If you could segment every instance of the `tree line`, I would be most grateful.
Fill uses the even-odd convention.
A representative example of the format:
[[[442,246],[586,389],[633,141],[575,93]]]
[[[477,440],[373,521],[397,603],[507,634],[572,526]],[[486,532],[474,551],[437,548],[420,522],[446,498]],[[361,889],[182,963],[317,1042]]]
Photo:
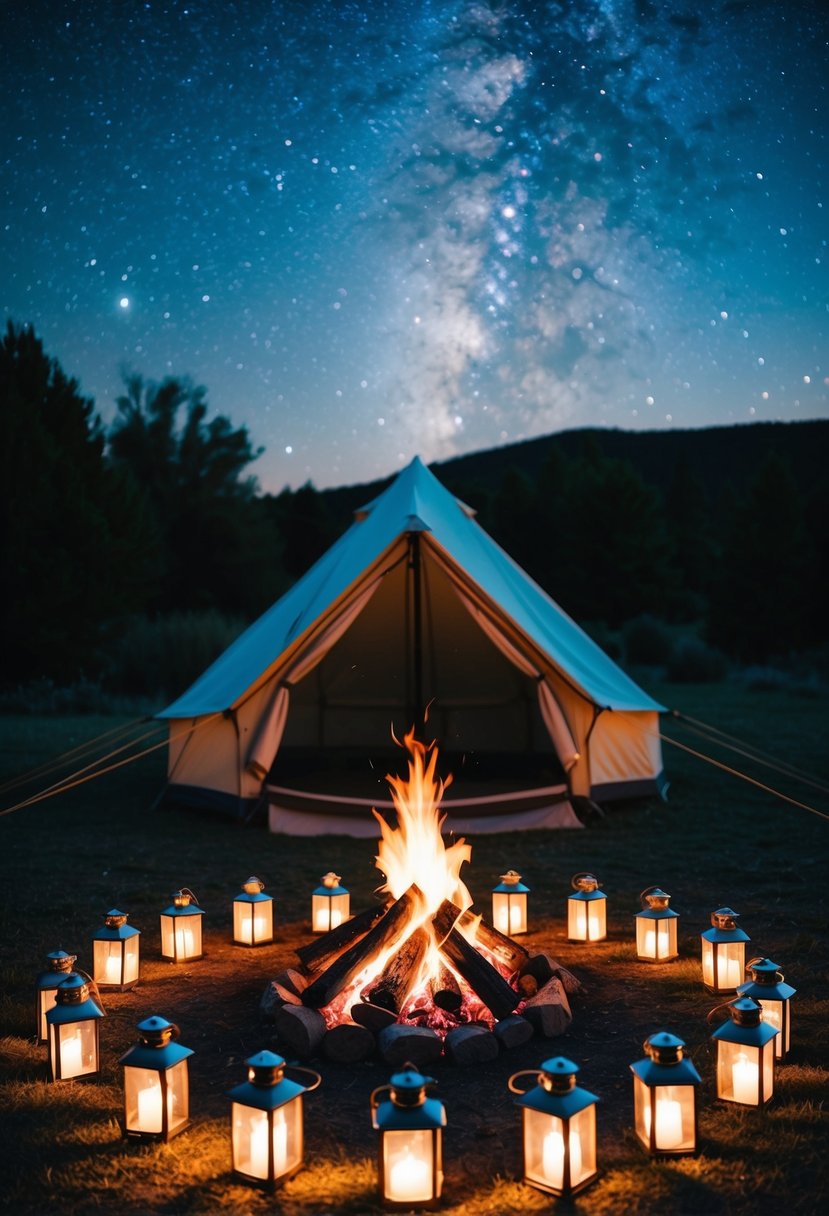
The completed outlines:
[[[41,677],[59,683],[113,677],[112,657],[131,629],[185,614],[190,622],[210,614],[243,624],[255,618],[302,574],[351,522],[352,503],[342,491],[318,491],[310,484],[275,495],[262,493],[249,469],[260,453],[246,428],[210,412],[205,389],[180,376],[153,382],[128,374],[109,427],[32,329],[9,322],[0,344],[0,536],[2,684],[9,688]],[[705,640],[741,662],[759,662],[822,645],[827,571],[826,486],[800,486],[781,456],[772,455],[738,493],[727,483],[715,498],[680,454],[666,492],[648,482],[628,460],[606,456],[588,435],[579,454],[562,455],[554,439],[532,473],[507,463],[480,481],[458,461],[443,479],[453,492],[476,507],[480,523],[574,618],[611,631],[644,614],[697,629]],[[162,672],[143,672],[146,687],[175,693]],[[194,665],[208,662],[210,654],[193,656]]]

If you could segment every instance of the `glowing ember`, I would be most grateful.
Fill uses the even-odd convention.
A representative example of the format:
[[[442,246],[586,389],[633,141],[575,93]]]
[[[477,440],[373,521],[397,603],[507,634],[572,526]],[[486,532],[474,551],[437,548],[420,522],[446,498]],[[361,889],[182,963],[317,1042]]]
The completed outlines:
[[[358,974],[351,974],[349,983],[322,1010],[330,1027],[348,1017],[350,1008],[361,999],[391,1011],[399,1021],[425,1025],[442,1034],[463,1022],[478,1021],[491,1025],[495,1017],[482,999],[447,960],[444,947],[447,932],[471,944],[481,957],[483,966],[497,970],[497,984],[503,984],[510,971],[476,939],[480,919],[467,913],[473,901],[459,874],[462,866],[471,856],[471,848],[462,838],[447,847],[441,834],[440,804],[451,777],[444,782],[436,776],[437,749],[416,740],[412,729],[403,740],[409,753],[408,778],[388,776],[398,822],[393,828],[374,810],[382,834],[375,863],[386,880],[379,889],[393,900],[387,914],[400,928],[368,957]],[[448,907],[450,921],[438,934],[433,918],[444,925]]]

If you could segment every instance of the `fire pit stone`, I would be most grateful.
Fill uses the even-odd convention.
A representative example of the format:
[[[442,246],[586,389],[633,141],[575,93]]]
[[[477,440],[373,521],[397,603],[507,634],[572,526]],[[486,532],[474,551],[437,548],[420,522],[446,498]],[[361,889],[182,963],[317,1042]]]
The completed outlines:
[[[409,1062],[419,1067],[433,1063],[440,1058],[443,1050],[443,1044],[439,1035],[433,1030],[427,1027],[413,1026],[402,1023],[394,1023],[381,1031],[377,1039],[377,1046],[383,1060],[394,1067]]]

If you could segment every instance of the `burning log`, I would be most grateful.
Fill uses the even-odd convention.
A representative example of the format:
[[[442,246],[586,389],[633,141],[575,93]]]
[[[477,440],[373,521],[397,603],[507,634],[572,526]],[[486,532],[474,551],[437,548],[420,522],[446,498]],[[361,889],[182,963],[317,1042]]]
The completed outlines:
[[[301,996],[304,1005],[318,1009],[328,1005],[360,972],[368,963],[403,935],[417,903],[423,897],[415,883],[397,900],[369,931],[335,959],[327,969],[316,977]]]
[[[513,972],[524,965],[529,957],[529,952],[521,945],[481,920],[478,924],[475,940],[486,948],[509,972]],[[464,929],[471,926],[478,918],[468,909],[460,915],[457,927]]]
[[[462,935],[454,926],[461,915],[461,910],[449,900],[444,900],[433,919],[438,947],[442,955],[472,988],[496,1019],[504,1018],[514,1011],[520,1000],[520,996],[491,964]]]
[[[397,1014],[401,1012],[407,998],[419,976],[421,967],[430,944],[431,938],[429,931],[422,927],[413,932],[391,958],[375,981],[370,984],[364,995],[371,1004],[385,1008]]]
[[[438,974],[429,980],[429,994],[434,1004],[446,1012],[455,1013],[461,1008],[462,1000],[462,995],[460,987],[454,974],[445,964],[441,962]]]
[[[329,966],[351,946],[364,937],[377,923],[386,911],[385,905],[366,909],[322,936],[306,945],[299,948],[296,952],[303,966],[310,971],[320,971]]]

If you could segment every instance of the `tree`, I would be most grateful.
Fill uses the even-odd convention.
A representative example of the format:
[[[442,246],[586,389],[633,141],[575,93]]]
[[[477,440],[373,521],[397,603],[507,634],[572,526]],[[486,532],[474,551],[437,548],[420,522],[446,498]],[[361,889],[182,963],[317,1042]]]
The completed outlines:
[[[145,495],[163,540],[163,578],[154,606],[162,611],[215,608],[225,612],[251,615],[267,604],[279,582],[278,543],[256,498],[256,480],[244,472],[264,449],[254,448],[246,426],[235,428],[222,414],[208,420],[206,389],[183,378],[168,377],[158,384],[144,380],[139,374],[125,377],[125,393],[118,398],[118,414],[109,431],[109,451],[114,468],[126,470]]]
[[[153,564],[155,537],[131,487],[105,465],[103,428],[91,400],[81,395],[77,381],[66,376],[56,360],[48,357],[33,329],[9,321],[0,345],[0,408],[3,442],[0,452],[0,573],[5,591],[0,609],[0,643],[4,681],[11,683],[42,675],[63,681],[96,669],[103,625],[141,607]]]

